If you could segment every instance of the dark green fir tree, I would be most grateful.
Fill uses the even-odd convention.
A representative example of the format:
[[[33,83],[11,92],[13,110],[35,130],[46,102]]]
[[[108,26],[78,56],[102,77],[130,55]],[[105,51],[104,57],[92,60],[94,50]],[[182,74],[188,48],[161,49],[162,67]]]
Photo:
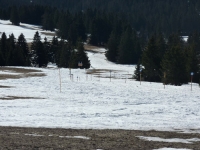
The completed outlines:
[[[46,67],[48,62],[47,55],[46,51],[45,50],[42,41],[41,43],[41,38],[38,31],[37,31],[34,36],[33,41],[31,44],[31,62],[33,66],[44,67]]]
[[[11,9],[10,21],[11,21],[13,25],[15,25],[19,26],[20,24],[20,20],[17,7],[15,6],[14,5]]]

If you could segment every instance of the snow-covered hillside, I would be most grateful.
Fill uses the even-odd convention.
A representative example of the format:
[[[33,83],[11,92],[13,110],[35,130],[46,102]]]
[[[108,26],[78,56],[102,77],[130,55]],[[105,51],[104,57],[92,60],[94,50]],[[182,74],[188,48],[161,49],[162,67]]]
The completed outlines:
[[[60,90],[59,69],[53,66],[49,68],[38,68],[47,76],[15,79],[0,80],[0,86],[11,86],[11,88],[0,88],[0,99],[12,96],[21,97],[21,99],[11,100],[0,100],[0,125],[4,126],[48,127],[73,128],[123,129],[135,129],[148,130],[152,129],[159,130],[180,130],[190,132],[199,132],[200,122],[200,89],[197,84],[193,84],[193,89],[191,92],[191,85],[184,85],[179,87],[167,85],[165,89],[162,83],[156,83],[142,82],[142,83],[129,79],[134,72],[135,66],[131,65],[118,65],[107,61],[104,55],[105,49],[99,49],[100,53],[87,52],[91,63],[91,68],[88,70],[72,69],[74,80],[70,80],[69,69],[60,68],[62,86]],[[7,25],[5,28],[1,28],[5,24],[0,24],[1,33],[7,28],[17,36],[18,29],[21,28],[20,32],[27,33],[26,38],[31,33],[36,31],[25,28],[17,27]],[[11,72],[0,71],[0,74],[11,74]],[[86,74],[86,72],[95,72],[95,74]],[[113,78],[110,80],[110,73]],[[30,28],[35,28],[31,26]]]
[[[41,29],[41,26],[32,25],[21,23],[20,26],[16,26],[12,25],[12,23],[10,21],[0,20],[0,37],[3,32],[5,32],[7,36],[7,37],[11,34],[13,33],[16,39],[17,39],[20,34],[23,33],[27,41],[27,42],[31,42],[33,39],[35,33],[37,30],[40,34],[41,38],[41,40],[44,40],[45,36],[48,40],[52,40],[52,35],[53,37],[54,33],[49,31],[45,31]]]

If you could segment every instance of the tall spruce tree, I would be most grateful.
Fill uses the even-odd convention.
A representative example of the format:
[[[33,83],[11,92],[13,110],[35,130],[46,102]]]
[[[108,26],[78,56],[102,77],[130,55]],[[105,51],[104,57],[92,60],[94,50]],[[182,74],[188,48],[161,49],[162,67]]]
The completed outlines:
[[[1,59],[0,64],[2,66],[6,65],[6,58],[7,46],[6,45],[7,41],[7,37],[5,33],[6,32],[3,32],[0,40],[0,55]]]
[[[80,63],[81,61],[82,65],[80,68],[82,69],[85,68],[86,69],[90,68],[90,62],[88,57],[84,49],[83,43],[82,42],[78,42],[77,47],[77,61],[78,59],[77,63],[77,65],[79,61]]]
[[[13,33],[12,35],[11,33],[11,36],[10,34],[6,44],[7,46],[7,51],[5,56],[6,58],[6,65],[9,66],[15,66],[15,58],[14,54],[16,47],[16,40]]]
[[[160,62],[158,61],[160,60],[157,55],[158,53],[158,49],[156,45],[156,40],[154,36],[152,36],[149,41],[146,48],[145,49],[142,56],[142,64],[144,67],[145,80],[147,81],[156,82],[156,81],[160,81],[159,72],[159,68],[160,70],[159,66]]]
[[[13,25],[15,25],[19,26],[20,24],[20,20],[18,10],[16,6],[14,6],[11,8],[10,21],[11,21]]]
[[[42,27],[45,31],[46,30],[54,31],[54,27],[55,27],[53,19],[55,19],[51,16],[53,16],[53,14],[47,11],[43,14],[42,19]]]
[[[192,33],[191,33],[188,38],[187,43],[188,41],[188,47],[186,51],[189,67],[190,69],[189,70],[190,72],[194,72],[194,76],[193,81],[199,83],[200,85],[200,64],[199,66],[200,62],[200,34],[196,31]]]
[[[165,74],[166,74],[165,83],[168,84],[179,86],[183,84],[188,82],[188,74],[186,66],[186,58],[184,54],[183,50],[182,50],[180,45],[176,45],[178,46],[174,46],[168,50],[165,54],[161,64],[162,68],[162,73]]]
[[[65,43],[62,43],[60,54],[59,61],[57,65],[59,66],[57,67],[61,67],[68,68],[68,67],[70,63],[70,58],[72,50],[72,47],[70,43],[69,43],[63,42]]]
[[[48,62],[56,63],[56,56],[59,52],[59,45],[58,38],[54,36],[52,39],[52,41],[50,45],[50,48],[48,52]]]
[[[121,64],[136,64],[138,62],[140,53],[141,51],[140,47],[138,42],[140,42],[137,39],[136,32],[134,32],[130,26],[128,26],[123,34],[122,34],[120,42],[118,49],[118,55],[117,62]]]
[[[19,34],[21,35],[19,36],[16,44],[17,46],[17,52],[21,53],[19,54],[18,54],[21,60],[20,61],[20,65],[23,66],[30,66],[30,54],[28,45],[25,38],[23,34]],[[19,59],[18,60],[19,62]]]
[[[31,62],[33,66],[44,67],[46,67],[48,62],[47,55],[46,51],[45,50],[42,41],[41,43],[41,38],[38,31],[37,31],[34,36],[33,41],[31,45]]]
[[[112,32],[108,41],[106,54],[105,55],[109,61],[116,62],[117,58],[118,50],[119,41],[119,37],[113,32]]]

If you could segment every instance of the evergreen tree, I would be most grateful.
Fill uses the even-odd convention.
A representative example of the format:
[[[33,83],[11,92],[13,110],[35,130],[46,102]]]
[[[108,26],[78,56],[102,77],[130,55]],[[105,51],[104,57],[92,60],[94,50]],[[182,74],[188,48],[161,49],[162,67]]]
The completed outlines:
[[[46,67],[48,62],[47,58],[47,54],[45,50],[42,41],[41,43],[41,38],[38,32],[39,31],[37,31],[34,36],[33,41],[31,45],[31,62],[33,66],[44,67]]]
[[[69,63],[68,64],[69,66],[67,67],[72,68],[78,68],[78,64],[77,51],[76,50],[72,50],[70,56]]]
[[[14,51],[14,59],[15,57],[14,62],[14,66],[28,66],[26,60],[23,55],[23,49],[18,45],[16,45],[16,47]]]
[[[141,65],[142,65],[140,61],[141,60],[139,60],[135,68],[135,69],[134,73],[133,78],[137,80],[135,81],[140,81],[140,75],[142,71],[142,69]]]
[[[0,51],[0,66],[4,66],[5,62],[3,55],[1,51],[1,48]]]
[[[16,40],[13,34],[11,34],[11,36],[10,34],[6,44],[7,46],[7,51],[5,57],[6,61],[6,65],[9,66],[15,66],[15,58],[14,54],[16,46]]]
[[[199,83],[200,85],[200,65],[199,67],[200,61],[200,34],[196,31],[192,33],[191,33],[189,37],[188,38],[188,48],[186,49],[186,53],[189,66],[188,69],[189,67],[188,71],[190,72],[194,72],[194,76],[193,81]]]
[[[80,62],[82,63],[82,66],[80,67],[81,69],[85,68],[86,69],[90,68],[90,62],[86,53],[84,49],[84,47],[82,43],[80,42],[78,42],[77,47],[77,61],[78,59],[77,65],[79,61]]]
[[[153,36],[150,38],[148,43],[147,46],[143,52],[142,57],[142,64],[144,67],[145,68],[144,71],[145,80],[153,82],[160,82],[161,80],[161,75],[162,77],[161,70],[161,62],[163,58],[163,56],[166,50],[166,45],[163,37],[161,36],[163,35],[159,35],[158,37]]]
[[[142,65],[143,65],[145,69],[144,68],[145,80],[148,81],[155,82],[160,80],[159,75],[160,75],[159,72],[159,64],[160,64],[158,56],[157,57],[158,50],[156,46],[156,40],[154,36],[152,36],[149,41],[146,48],[145,49],[142,55]]]
[[[55,27],[53,19],[54,19],[52,16],[53,14],[47,11],[43,14],[42,19],[42,27],[45,31],[46,30],[54,31],[54,27]]]
[[[19,26],[20,24],[20,20],[17,8],[16,6],[13,6],[11,10],[10,21],[11,21],[13,25],[15,25]]]
[[[70,58],[72,50],[71,44],[69,43],[64,42],[62,45],[60,53],[59,63],[58,64],[57,63],[58,67],[62,67],[67,68],[69,66],[70,62],[69,63],[70,59]]]
[[[188,81],[190,81],[190,75],[192,71],[194,73],[193,78],[193,82],[199,83],[200,75],[200,71],[199,73],[200,69],[199,64],[197,57],[197,55],[194,49],[192,48],[194,47],[186,47],[184,53],[186,57],[186,65],[187,73],[189,77],[187,78],[189,78]]]
[[[75,23],[72,23],[70,26],[68,34],[68,41],[73,45],[75,45],[77,40],[78,40],[78,29]]]
[[[113,32],[112,32],[108,41],[106,54],[105,55],[109,61],[116,62],[117,58],[116,60],[117,56],[118,52],[117,54],[118,50],[117,52],[118,49],[119,41],[119,37]]]
[[[168,42],[167,43],[168,49],[171,49],[173,47],[178,46],[182,49],[183,49],[184,43],[183,38],[178,34],[180,33],[172,33],[168,38]]]
[[[58,38],[54,36],[52,39],[52,43],[51,41],[50,47],[48,53],[48,62],[56,63],[56,56],[59,52],[59,45]]]
[[[68,11],[65,15],[64,12],[60,14],[57,25],[58,29],[57,33],[58,37],[62,38],[63,39],[68,39],[69,35],[68,36],[70,25],[71,21],[72,23],[71,15]]]
[[[186,66],[186,58],[180,46],[181,45],[177,45],[168,50],[164,56],[161,66],[162,66],[162,72],[166,74],[166,84],[177,85],[181,85],[188,82],[188,74]]]
[[[16,45],[17,43],[17,50],[16,48],[18,54],[17,54],[19,58],[17,60],[19,61],[20,58],[20,66],[30,66],[30,54],[29,50],[28,45],[25,38],[23,34],[19,34],[21,35],[19,36]]]
[[[141,52],[140,47],[138,42],[140,42],[137,39],[136,33],[132,30],[130,26],[128,26],[124,33],[122,35],[119,46],[118,51],[118,55],[117,62],[121,64],[134,64],[138,62],[140,53]]]
[[[7,37],[4,31],[3,33],[0,40],[0,49],[1,63],[0,65],[2,66],[6,65],[6,60],[5,57],[6,59],[7,45],[6,47],[7,43],[6,45],[7,41]]]
[[[188,42],[189,47],[191,47],[194,51],[196,54],[196,56],[200,64],[200,34],[196,31],[194,32],[193,33],[189,35],[188,39],[187,43]]]

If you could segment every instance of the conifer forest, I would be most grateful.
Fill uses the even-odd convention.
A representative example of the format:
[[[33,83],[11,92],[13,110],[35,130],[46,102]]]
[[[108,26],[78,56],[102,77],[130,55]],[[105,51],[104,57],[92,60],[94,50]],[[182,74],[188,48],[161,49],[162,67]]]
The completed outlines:
[[[90,68],[90,63],[84,49],[84,43],[107,48],[105,55],[109,61],[121,64],[136,64],[135,72],[133,76],[136,80],[140,80],[141,73],[143,80],[153,82],[162,82],[166,84],[181,85],[189,82],[191,73],[194,73],[194,82],[200,83],[200,1],[198,0],[102,0],[17,0],[0,0],[0,19],[5,20],[10,20],[13,25],[20,26],[20,23],[24,23],[37,25],[41,25],[44,30],[56,31],[56,36],[49,42],[46,38],[43,43],[38,32],[35,33],[32,43],[27,43],[23,33],[18,37],[12,34],[8,37],[2,32],[0,39],[0,66],[26,66],[45,67],[49,62],[56,63],[57,67],[78,68],[77,62],[80,60],[85,64],[81,68]],[[186,36],[187,40],[182,39]]]

